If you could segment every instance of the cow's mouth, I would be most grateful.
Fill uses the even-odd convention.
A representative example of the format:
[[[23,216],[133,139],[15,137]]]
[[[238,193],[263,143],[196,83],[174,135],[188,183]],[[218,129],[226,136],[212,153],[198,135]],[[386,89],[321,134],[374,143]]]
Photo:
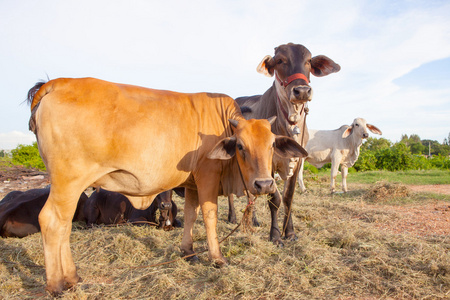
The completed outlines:
[[[276,186],[275,182],[273,178],[259,178],[254,181],[252,188],[250,192],[255,196],[266,194],[273,193],[276,191]]]
[[[159,227],[162,228],[166,231],[168,231],[172,229],[173,227],[173,225],[169,217],[169,211],[167,210],[160,210]]]

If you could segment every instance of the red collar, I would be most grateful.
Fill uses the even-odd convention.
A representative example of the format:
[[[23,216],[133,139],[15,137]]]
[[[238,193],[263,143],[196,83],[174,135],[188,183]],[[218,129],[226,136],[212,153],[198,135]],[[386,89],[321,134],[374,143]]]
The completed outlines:
[[[275,77],[280,84],[280,85],[284,87],[288,86],[291,82],[297,79],[301,79],[305,81],[308,85],[309,84],[309,80],[308,79],[304,74],[300,73],[296,73],[288,77],[286,80],[282,81],[278,76],[276,72],[275,73]]]

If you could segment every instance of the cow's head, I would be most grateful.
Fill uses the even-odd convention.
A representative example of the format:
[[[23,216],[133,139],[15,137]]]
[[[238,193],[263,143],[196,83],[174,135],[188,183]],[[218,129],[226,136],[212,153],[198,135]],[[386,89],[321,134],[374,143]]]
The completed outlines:
[[[283,136],[276,136],[271,131],[271,125],[275,120],[276,116],[268,120],[229,120],[234,132],[233,136],[222,139],[207,156],[211,159],[218,159],[227,160],[236,157],[239,166],[246,186],[250,193],[257,195],[271,193],[275,192],[276,186],[272,174],[272,158],[274,153],[280,156],[288,158],[307,156],[307,151],[291,138]]]
[[[275,76],[275,84],[278,96],[281,101],[287,102],[285,105],[297,106],[293,108],[288,107],[289,112],[289,116],[294,113],[299,111],[299,105],[311,100],[313,92],[310,84],[310,74],[319,77],[325,76],[339,71],[341,67],[329,58],[323,55],[312,57],[310,51],[302,45],[289,43],[275,48],[275,56],[266,55],[256,69],[258,72],[270,77]]]
[[[157,201],[157,205],[160,213],[159,222],[159,227],[163,228],[166,231],[173,229],[174,217],[172,213],[172,190],[170,190],[162,193],[158,194],[154,201]]]
[[[369,134],[368,135],[367,129],[368,129],[373,133],[381,135],[383,133],[376,126],[366,123],[366,120],[362,118],[355,118],[351,126],[349,126],[343,133],[341,138],[345,138],[351,135],[356,137],[355,138],[363,139],[368,138]]]

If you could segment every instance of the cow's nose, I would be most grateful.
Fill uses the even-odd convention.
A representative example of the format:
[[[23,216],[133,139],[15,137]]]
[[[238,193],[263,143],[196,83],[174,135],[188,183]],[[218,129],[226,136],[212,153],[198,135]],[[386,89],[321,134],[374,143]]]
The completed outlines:
[[[303,85],[302,86],[298,86],[294,87],[292,91],[293,93],[294,98],[297,100],[309,100],[311,97],[312,90],[311,87]]]
[[[254,186],[258,194],[265,194],[273,192],[274,188],[274,180],[272,179],[267,179],[263,180],[255,180],[254,185]]]

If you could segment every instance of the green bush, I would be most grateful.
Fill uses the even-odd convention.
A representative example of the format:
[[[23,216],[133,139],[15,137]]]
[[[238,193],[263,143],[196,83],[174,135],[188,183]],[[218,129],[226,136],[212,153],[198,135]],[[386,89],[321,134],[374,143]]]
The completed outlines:
[[[431,165],[436,168],[441,169],[450,169],[450,158],[447,156],[443,156],[439,154],[440,155],[434,156],[429,160]]]
[[[308,170],[312,173],[314,174],[318,174],[319,172],[317,168],[309,163],[305,161],[304,166],[304,170]]]
[[[15,165],[22,165],[29,168],[36,168],[42,170],[46,169],[44,164],[40,156],[37,144],[35,141],[32,145],[20,145],[16,148],[11,151],[12,155],[12,163]]]
[[[381,169],[390,171],[405,170],[413,169],[413,156],[409,148],[405,144],[401,143],[396,143],[393,147],[384,149],[377,151],[376,155],[377,161],[376,165],[377,169]]]
[[[355,170],[360,171],[365,171],[376,170],[376,167],[377,159],[375,155],[375,151],[366,151],[361,153],[360,153],[359,157],[357,161],[353,166]]]

